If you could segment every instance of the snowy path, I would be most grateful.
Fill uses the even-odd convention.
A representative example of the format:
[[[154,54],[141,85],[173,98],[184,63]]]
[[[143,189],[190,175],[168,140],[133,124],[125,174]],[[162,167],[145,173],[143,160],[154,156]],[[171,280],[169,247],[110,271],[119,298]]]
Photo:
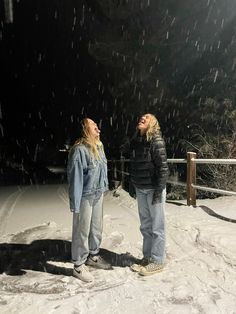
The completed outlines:
[[[68,206],[66,186],[48,186],[2,189],[0,195],[1,208],[0,259],[1,263],[0,286],[0,313],[7,313],[111,313],[115,314],[124,313],[176,313],[219,313],[236,314],[236,231],[235,224],[210,216],[200,208],[193,208],[182,205],[166,204],[167,239],[166,266],[164,272],[148,277],[142,277],[130,271],[128,265],[133,259],[141,257],[142,239],[140,233],[136,202],[123,190],[119,190],[120,197],[114,197],[110,191],[106,196],[104,207],[104,231],[102,245],[104,252],[114,265],[114,270],[107,271],[91,269],[95,278],[95,283],[84,284],[71,276],[72,266],[70,261],[71,216]],[[223,202],[232,204],[233,199],[225,198]],[[208,200],[208,204],[216,204],[216,200]]]

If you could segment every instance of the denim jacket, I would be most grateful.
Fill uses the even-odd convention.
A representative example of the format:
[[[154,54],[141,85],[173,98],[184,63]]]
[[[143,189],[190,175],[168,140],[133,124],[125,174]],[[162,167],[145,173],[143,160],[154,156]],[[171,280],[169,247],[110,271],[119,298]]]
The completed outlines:
[[[69,193],[70,211],[78,213],[80,209],[81,198],[90,198],[92,195],[102,193],[108,190],[107,165],[107,160],[104,152],[102,148],[98,148],[101,159],[95,160],[87,147],[83,144],[79,144],[73,146],[69,154],[67,168],[67,174],[69,186]]]

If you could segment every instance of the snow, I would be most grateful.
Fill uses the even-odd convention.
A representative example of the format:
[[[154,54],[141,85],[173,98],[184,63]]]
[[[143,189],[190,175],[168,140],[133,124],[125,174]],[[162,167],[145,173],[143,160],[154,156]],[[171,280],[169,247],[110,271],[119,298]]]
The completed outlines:
[[[105,196],[104,209],[104,228],[102,246],[104,256],[112,262],[114,270],[102,270],[90,269],[95,278],[95,283],[84,283],[71,276],[73,266],[70,260],[71,225],[72,217],[68,207],[67,185],[43,185],[45,186],[9,187],[2,187],[0,193],[0,248],[0,313],[81,313],[118,313],[160,313],[164,314],[203,313],[219,313],[236,314],[236,247],[235,243],[236,235],[235,223],[220,219],[226,217],[236,219],[236,198],[228,196],[210,200],[198,200],[198,207],[185,206],[186,201],[166,203],[166,222],[167,230],[166,263],[164,271],[149,277],[143,277],[131,271],[128,266],[137,258],[141,258],[142,238],[139,231],[139,221],[136,202],[123,190],[118,190],[118,197],[113,196],[113,192],[109,191]],[[207,206],[221,217],[212,216],[201,205]]]

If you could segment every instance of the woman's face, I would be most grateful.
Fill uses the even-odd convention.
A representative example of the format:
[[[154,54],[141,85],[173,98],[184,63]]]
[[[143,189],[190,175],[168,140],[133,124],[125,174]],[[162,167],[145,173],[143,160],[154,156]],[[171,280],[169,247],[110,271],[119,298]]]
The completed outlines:
[[[137,127],[138,130],[140,130],[141,134],[144,134],[146,131],[149,125],[151,119],[151,115],[150,114],[146,114],[142,116],[139,120]]]
[[[89,119],[87,119],[87,123],[88,131],[91,136],[95,138],[98,138],[100,133],[100,130],[99,130],[97,125],[93,120]]]

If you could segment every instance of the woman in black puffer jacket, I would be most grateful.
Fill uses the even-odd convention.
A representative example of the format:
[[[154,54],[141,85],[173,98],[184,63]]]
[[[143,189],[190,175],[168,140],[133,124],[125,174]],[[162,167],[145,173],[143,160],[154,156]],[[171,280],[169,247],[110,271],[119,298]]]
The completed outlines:
[[[151,114],[144,114],[140,119],[137,126],[137,132],[130,142],[130,183],[133,188],[134,193],[130,192],[131,196],[136,196],[138,204],[138,208],[141,225],[140,228],[143,238],[143,258],[140,266],[136,264],[130,266],[132,270],[139,272],[140,275],[150,275],[160,271],[163,269],[165,250],[165,216],[164,211],[166,196],[166,183],[168,175],[168,169],[165,143],[162,137],[159,124],[155,116]]]

